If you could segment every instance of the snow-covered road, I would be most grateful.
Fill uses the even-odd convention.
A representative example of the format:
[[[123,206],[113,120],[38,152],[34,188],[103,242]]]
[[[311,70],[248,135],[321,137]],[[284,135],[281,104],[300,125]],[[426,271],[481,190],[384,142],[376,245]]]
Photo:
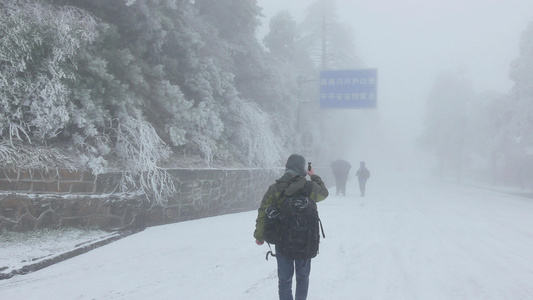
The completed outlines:
[[[310,300],[350,299],[533,299],[533,200],[491,191],[459,185],[422,180],[401,175],[391,178],[372,177],[367,186],[367,197],[358,197],[356,181],[348,181],[347,197],[336,197],[332,188],[330,197],[318,205],[326,235],[321,244],[320,254],[313,260],[309,296]],[[264,260],[268,247],[255,245],[252,235],[257,212],[246,212],[164,226],[154,227],[90,252],[31,274],[0,281],[0,299],[232,299],[276,299],[278,294],[275,259]]]

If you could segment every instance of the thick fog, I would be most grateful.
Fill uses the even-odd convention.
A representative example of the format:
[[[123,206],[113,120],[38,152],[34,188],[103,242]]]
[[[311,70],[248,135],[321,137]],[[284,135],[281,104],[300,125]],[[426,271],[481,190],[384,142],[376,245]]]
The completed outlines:
[[[521,34],[533,18],[533,1],[523,0],[500,1],[496,0],[441,1],[437,0],[408,0],[404,1],[388,0],[369,1],[353,0],[336,0],[336,8],[342,22],[348,24],[354,29],[357,53],[363,68],[378,68],[378,106],[376,110],[370,109],[354,111],[326,111],[328,122],[340,121],[346,124],[344,134],[335,131],[340,140],[351,140],[349,147],[342,141],[332,155],[346,158],[354,163],[360,160],[380,161],[399,169],[414,164],[421,164],[422,154],[417,152],[413,146],[421,132],[428,93],[437,75],[446,70],[460,72],[471,84],[475,92],[494,91],[506,94],[514,84],[509,78],[510,63],[518,57]],[[258,36],[267,34],[269,18],[281,10],[289,10],[296,22],[300,22],[304,16],[306,8],[315,0],[288,1],[284,0],[258,0],[265,16]]]

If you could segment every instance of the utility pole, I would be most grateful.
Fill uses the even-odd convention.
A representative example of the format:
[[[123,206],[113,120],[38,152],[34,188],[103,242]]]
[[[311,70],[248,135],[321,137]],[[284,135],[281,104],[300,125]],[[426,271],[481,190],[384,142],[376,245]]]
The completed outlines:
[[[327,55],[326,30],[327,26],[326,25],[326,17],[324,14],[323,20],[323,24],[322,43],[322,59],[321,66],[322,70],[327,70]]]

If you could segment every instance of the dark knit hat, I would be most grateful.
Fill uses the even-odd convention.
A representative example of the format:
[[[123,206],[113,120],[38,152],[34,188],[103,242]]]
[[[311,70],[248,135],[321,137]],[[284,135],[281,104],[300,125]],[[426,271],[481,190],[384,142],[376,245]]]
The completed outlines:
[[[289,170],[293,171],[298,174],[303,176],[307,175],[306,168],[306,161],[304,157],[300,155],[296,154],[292,154],[287,160],[287,162],[285,166],[287,172]]]

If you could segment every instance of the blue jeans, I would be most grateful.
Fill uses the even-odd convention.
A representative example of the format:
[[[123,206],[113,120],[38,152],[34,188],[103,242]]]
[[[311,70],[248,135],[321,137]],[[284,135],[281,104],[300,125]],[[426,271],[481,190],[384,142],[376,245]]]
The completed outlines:
[[[309,282],[309,278],[311,267],[311,259],[297,260],[291,259],[284,256],[280,253],[276,246],[276,255],[278,270],[278,284],[279,300],[293,300],[292,291],[292,279],[296,269],[296,291],[295,300],[304,300],[307,298]]]

